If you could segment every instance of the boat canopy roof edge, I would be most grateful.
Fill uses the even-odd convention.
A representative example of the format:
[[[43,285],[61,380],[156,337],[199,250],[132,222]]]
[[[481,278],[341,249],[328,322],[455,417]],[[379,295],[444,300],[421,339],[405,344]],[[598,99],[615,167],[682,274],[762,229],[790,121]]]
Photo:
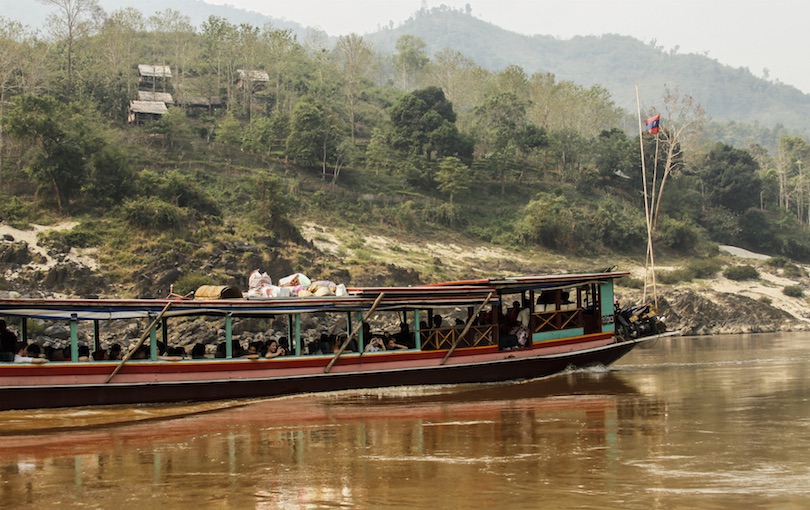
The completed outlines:
[[[466,280],[454,282],[441,282],[430,285],[437,287],[448,287],[477,285],[495,288],[502,293],[511,290],[517,291],[522,290],[537,289],[541,290],[545,289],[550,290],[571,287],[585,284],[602,282],[619,278],[630,275],[630,271],[611,271],[607,272],[551,275],[520,276],[474,280]]]
[[[448,307],[475,306],[483,302],[489,297],[489,302],[494,305],[500,303],[494,288],[485,287],[453,287],[441,288],[422,286],[418,287],[401,287],[353,289],[348,297],[297,297],[253,299],[197,300],[169,299],[0,299],[0,316],[24,317],[57,320],[111,320],[147,318],[156,315],[169,305],[163,314],[164,317],[227,315],[240,316],[264,316],[321,312],[345,313],[350,312],[361,312],[369,309],[380,294],[385,294],[375,309],[380,312]]]

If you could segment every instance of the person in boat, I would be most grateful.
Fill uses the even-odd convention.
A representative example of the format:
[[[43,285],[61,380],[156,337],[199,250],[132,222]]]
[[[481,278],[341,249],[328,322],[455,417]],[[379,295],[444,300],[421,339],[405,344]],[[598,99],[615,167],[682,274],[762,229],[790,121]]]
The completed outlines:
[[[201,359],[205,358],[206,351],[205,346],[203,343],[198,342],[192,347],[191,354],[192,359]]]
[[[287,337],[285,336],[281,336],[278,341],[279,345],[279,349],[283,350],[284,351],[284,355],[288,355],[291,351],[290,350],[289,341]]]
[[[441,316],[442,315],[436,314],[432,316],[432,327],[435,329],[439,329],[442,325],[443,320]]]
[[[256,345],[250,344],[252,345],[249,345],[245,355],[241,356],[241,357],[249,359],[259,359],[261,356],[258,349]]]
[[[394,335],[396,342],[397,343],[408,346],[408,348],[413,348],[415,345],[414,336],[410,333],[409,325],[405,322],[401,322],[399,326],[400,328],[399,332]]]
[[[285,350],[279,347],[279,343],[276,339],[272,339],[267,341],[267,352],[264,357],[268,359],[271,359],[276,357],[285,355]]]
[[[405,345],[397,343],[396,338],[390,335],[386,340],[385,347],[386,350],[404,350],[409,348]]]
[[[106,351],[102,349],[98,349],[93,351],[91,356],[94,362],[95,361],[102,361],[107,359],[107,351]]]
[[[385,350],[385,345],[382,339],[378,336],[374,336],[369,343],[365,346],[364,352],[379,352]]]
[[[90,351],[88,346],[86,345],[79,345],[78,348],[78,361],[83,362],[89,361],[90,359]]]
[[[14,358],[14,363],[22,363],[41,364],[49,362],[46,358],[40,357],[41,351],[38,344],[34,344],[28,345],[24,342],[17,342],[17,351]]]
[[[18,341],[17,337],[14,333],[7,329],[7,324],[5,320],[0,320],[0,361],[7,361],[9,362],[14,361]]]
[[[109,346],[108,359],[113,360],[120,360],[122,357],[122,349],[121,345],[117,343],[114,343]]]

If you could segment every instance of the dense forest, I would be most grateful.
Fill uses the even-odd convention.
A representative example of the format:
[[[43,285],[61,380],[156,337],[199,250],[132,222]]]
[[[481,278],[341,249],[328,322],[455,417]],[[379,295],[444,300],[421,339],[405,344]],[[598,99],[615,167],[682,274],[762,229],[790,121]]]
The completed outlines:
[[[810,262],[810,185],[804,177],[810,146],[802,137],[782,135],[773,150],[756,145],[744,148],[708,141],[706,110],[691,97],[670,90],[660,111],[642,111],[644,117],[660,114],[660,133],[639,130],[635,113],[621,109],[602,85],[582,86],[547,73],[528,74],[517,65],[490,72],[460,52],[447,50],[429,56],[422,38],[406,34],[398,37],[394,54],[382,53],[360,35],[302,42],[288,30],[239,24],[213,16],[197,28],[180,12],[168,10],[149,16],[131,8],[104,14],[95,0],[54,0],[46,37],[10,20],[0,19],[0,219],[15,226],[70,217],[81,223],[69,233],[49,240],[55,245],[98,248],[102,265],[113,278],[126,282],[160,258],[185,267],[162,283],[201,281],[216,274],[211,240],[247,241],[263,251],[242,255],[241,266],[270,264],[283,252],[289,270],[315,261],[292,246],[307,247],[297,227],[304,220],[424,238],[455,235],[516,248],[544,249],[564,254],[613,253],[644,258],[647,237],[645,208],[649,208],[657,247],[671,256],[712,257],[720,242]],[[140,111],[138,99],[164,104],[165,111]],[[341,271],[341,263],[319,261],[322,271]]]

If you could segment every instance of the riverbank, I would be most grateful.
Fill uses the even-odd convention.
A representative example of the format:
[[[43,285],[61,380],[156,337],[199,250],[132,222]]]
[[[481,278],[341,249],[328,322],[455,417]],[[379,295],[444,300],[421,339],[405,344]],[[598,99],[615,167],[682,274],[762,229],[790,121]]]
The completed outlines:
[[[617,261],[602,257],[586,260],[568,258],[548,252],[541,253],[515,252],[496,246],[468,246],[460,240],[446,240],[442,242],[395,238],[382,235],[364,236],[352,231],[306,223],[300,227],[303,237],[321,257],[339,261],[354,285],[383,278],[390,284],[403,285],[451,279],[528,274],[554,274],[593,270],[614,265]],[[807,276],[787,277],[783,270],[767,264],[767,256],[732,247],[722,247],[720,257],[726,265],[754,265],[760,273],[756,280],[734,281],[718,273],[713,277],[672,285],[659,285],[656,292],[659,302],[659,312],[666,317],[670,329],[691,335],[810,330],[810,307],[806,298],[786,296],[782,289],[788,286],[806,286]],[[18,297],[32,292],[14,283],[40,281],[38,297],[91,297],[100,293],[99,282],[106,280],[93,250],[77,250],[73,248],[59,252],[46,248],[39,237],[51,230],[68,231],[76,226],[76,222],[64,222],[52,226],[32,225],[31,230],[22,230],[0,223],[0,267],[4,270],[5,288],[1,289],[6,297]],[[624,305],[652,298],[652,291],[619,286],[616,295]],[[619,261],[617,269],[631,272],[636,281],[644,279],[644,268],[629,260]],[[383,276],[366,274],[384,266],[389,273]],[[663,270],[675,270],[678,266],[666,266]],[[801,275],[807,274],[807,268],[801,267]]]

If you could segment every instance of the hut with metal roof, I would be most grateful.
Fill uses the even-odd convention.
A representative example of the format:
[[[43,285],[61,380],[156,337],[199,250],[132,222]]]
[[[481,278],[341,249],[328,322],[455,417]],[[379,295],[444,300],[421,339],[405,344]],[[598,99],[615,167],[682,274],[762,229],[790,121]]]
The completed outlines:
[[[174,105],[175,101],[171,93],[165,92],[156,92],[143,90],[139,90],[137,94],[137,100],[142,101],[155,102],[153,101],[162,102],[168,106]]]
[[[238,79],[236,84],[238,88],[246,89],[250,88],[254,91],[264,88],[269,81],[269,76],[267,72],[260,70],[249,70],[237,69]]]
[[[166,113],[167,109],[166,103],[159,101],[146,101],[135,100],[130,101],[128,117],[128,122],[134,124],[139,125],[160,119],[162,115]]]
[[[146,90],[150,90],[155,91],[159,89],[163,91],[167,90],[169,82],[173,76],[169,65],[163,65],[138,64],[139,84],[139,88]]]

